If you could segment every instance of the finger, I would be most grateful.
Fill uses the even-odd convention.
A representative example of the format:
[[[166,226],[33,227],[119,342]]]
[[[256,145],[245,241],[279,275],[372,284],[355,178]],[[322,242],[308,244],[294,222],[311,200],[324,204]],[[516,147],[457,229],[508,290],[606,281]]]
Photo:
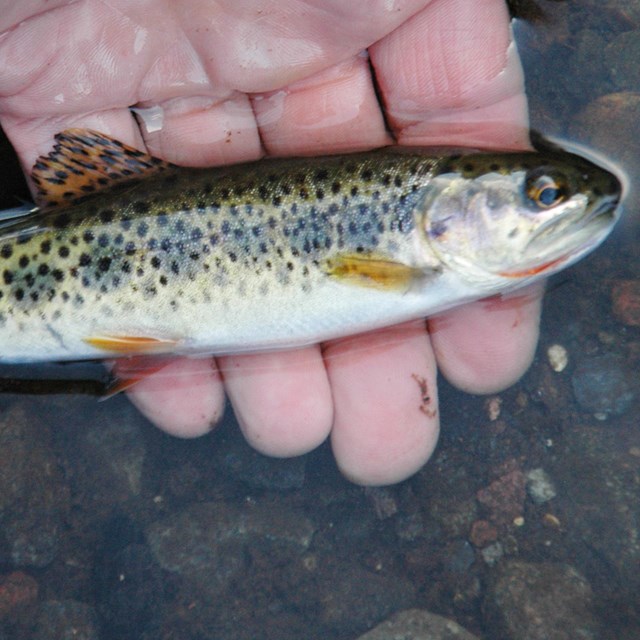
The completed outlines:
[[[400,143],[448,146],[521,148],[527,145],[527,115],[522,72],[516,49],[512,41],[506,4],[501,0],[485,0],[478,2],[463,0],[441,0],[432,3],[370,49],[371,60],[383,95],[388,119]]]
[[[539,332],[539,323],[544,285],[536,284],[502,298],[494,297],[469,304],[429,320],[429,327],[433,346],[441,373],[455,386],[472,393],[494,393],[511,385],[523,375],[533,360]]]
[[[431,455],[437,440],[439,425],[437,398],[435,359],[422,320],[401,325],[377,332],[330,343],[326,347],[324,354],[334,400],[335,414],[331,440],[337,464],[345,475],[355,482],[367,485],[381,485],[401,481],[419,469]]]
[[[374,89],[368,62],[364,55],[347,60],[292,85],[283,90],[254,96],[252,102],[264,145],[269,155],[336,152],[381,146],[391,143]]]
[[[199,359],[181,359],[171,360],[161,369],[144,377],[127,391],[128,397],[147,418],[166,432],[179,437],[196,437],[208,432],[222,417],[225,399],[219,373],[209,357]],[[126,379],[129,374],[127,370],[127,359],[116,362],[114,373]]]
[[[219,363],[224,375],[226,389],[245,437],[252,446],[263,453],[275,456],[294,456],[308,452],[325,440],[331,428],[333,417],[331,392],[319,347],[315,346],[288,352],[279,352],[257,355],[232,356],[221,358]]]

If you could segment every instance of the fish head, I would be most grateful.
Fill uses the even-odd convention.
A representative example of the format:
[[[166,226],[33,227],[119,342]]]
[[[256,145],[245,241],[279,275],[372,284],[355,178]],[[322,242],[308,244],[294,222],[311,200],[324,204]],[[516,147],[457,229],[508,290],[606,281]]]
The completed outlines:
[[[434,178],[422,224],[427,241],[442,262],[462,274],[467,281],[489,288],[496,287],[496,281],[515,280],[521,285],[556,272],[575,262],[598,246],[611,231],[619,216],[619,205],[623,189],[621,181],[610,171],[581,156],[559,150],[541,153],[483,154],[464,156],[448,170]]]

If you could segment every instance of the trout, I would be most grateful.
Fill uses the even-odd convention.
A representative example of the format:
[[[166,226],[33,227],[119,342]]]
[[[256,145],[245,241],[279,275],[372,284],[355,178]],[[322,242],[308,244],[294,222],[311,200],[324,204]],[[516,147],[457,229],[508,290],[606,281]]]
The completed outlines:
[[[311,158],[272,159],[205,169],[178,167],[91,130],[68,130],[58,134],[52,152],[37,159],[32,172],[38,208],[23,216],[6,215],[0,223],[0,361],[15,362],[89,359],[137,354],[227,354],[297,347],[430,315],[469,301],[515,289],[556,272],[579,260],[603,241],[617,221],[622,183],[609,171],[580,156],[554,148],[538,152],[502,153],[449,153],[417,148],[386,148],[370,152]]]

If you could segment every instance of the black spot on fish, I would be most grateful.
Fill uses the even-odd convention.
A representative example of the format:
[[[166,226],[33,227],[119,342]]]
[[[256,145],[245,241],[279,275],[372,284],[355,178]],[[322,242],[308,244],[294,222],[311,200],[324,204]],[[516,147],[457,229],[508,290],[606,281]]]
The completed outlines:
[[[324,199],[325,194],[323,189],[319,188],[316,191],[316,197],[319,201],[320,200]]]
[[[235,229],[234,230],[234,237],[237,239],[241,239],[244,237],[244,233],[242,229],[241,228],[237,228]]]
[[[37,273],[42,276],[46,276],[49,272],[50,270],[48,265],[43,263],[39,265]]]
[[[126,243],[125,248],[125,254],[130,256],[135,254],[136,250],[136,246],[134,242],[130,241]]]
[[[53,269],[51,273],[52,277],[58,282],[62,282],[64,279],[64,273],[59,269]]]
[[[216,246],[219,242],[219,238],[218,234],[212,234],[209,238],[209,242],[211,246]]]
[[[165,275],[161,275],[159,278],[159,281],[161,285],[166,286],[168,282],[166,277]]]
[[[261,185],[258,189],[258,194],[260,198],[264,201],[268,200],[269,193],[268,189],[263,185]]]
[[[68,257],[70,252],[68,247],[63,245],[59,247],[58,251],[58,255],[62,258],[66,258]]]
[[[399,188],[400,187],[402,186],[403,182],[401,176],[397,175],[394,178],[394,185]]]
[[[230,223],[226,220],[222,222],[221,226],[221,230],[222,232],[225,236],[229,234],[230,230]]]
[[[196,227],[196,228],[192,229],[191,234],[191,240],[194,241],[198,241],[203,237],[203,233],[201,229]]]
[[[123,273],[127,273],[127,274],[131,272],[131,266],[130,262],[125,260],[122,264],[121,266],[121,270]]]
[[[114,244],[118,245],[122,245],[123,241],[124,241],[124,237],[122,233],[119,233],[115,236],[114,240]]]
[[[30,261],[27,255],[22,255],[19,260],[19,265],[22,269],[23,268],[27,267]]]
[[[101,233],[98,237],[97,241],[99,246],[103,248],[106,248],[109,244],[109,236],[105,233]]]
[[[357,185],[353,185],[350,191],[351,196],[354,197],[358,195],[359,190]]]
[[[106,209],[101,211],[99,215],[101,222],[107,224],[112,222],[115,216],[115,212],[110,209]]]
[[[19,288],[14,291],[14,295],[16,299],[16,300],[20,301],[23,300],[24,296],[24,290],[21,288]]]
[[[67,291],[63,291],[61,294],[62,299],[65,303],[66,302],[69,300],[70,296],[68,292]]]
[[[161,264],[161,261],[159,257],[157,256],[153,256],[150,262],[153,268],[154,267],[156,269],[160,268]]]
[[[4,244],[0,250],[0,255],[1,257],[6,259],[10,258],[13,253],[13,250],[11,246],[7,244]]]
[[[87,266],[91,265],[92,259],[90,255],[86,253],[82,253],[79,258],[79,265],[85,267],[83,266]]]
[[[5,270],[3,273],[3,277],[4,283],[8,285],[12,283],[14,278],[14,276],[13,272],[9,270]]]
[[[65,228],[70,222],[70,217],[67,213],[63,213],[56,216],[53,220],[53,224],[54,228],[61,229]]]
[[[304,200],[307,200],[309,196],[309,194],[308,190],[304,187],[301,187],[298,193],[300,198]]]
[[[51,247],[51,241],[49,240],[43,240],[40,245],[40,249],[42,254],[47,255],[50,253]]]
[[[89,230],[85,230],[83,234],[83,240],[88,244],[92,242],[95,238],[93,231]]]
[[[287,196],[291,194],[292,193],[292,189],[290,185],[286,183],[281,186],[281,187],[283,194]]]
[[[281,200],[282,202],[281,196],[277,195],[275,195],[272,200],[272,204],[277,207],[281,205]]]
[[[237,258],[237,257],[236,253],[232,252],[230,252],[229,251],[228,256],[231,261],[232,262],[236,262]]]
[[[123,230],[126,231],[130,230],[132,224],[132,220],[129,218],[124,218],[120,221],[120,225]]]
[[[39,298],[39,296],[38,292],[35,291],[30,293],[30,298],[31,296],[32,301],[37,302]]]
[[[112,258],[109,256],[104,256],[98,260],[98,269],[103,273],[108,271],[110,267],[112,262]]]
[[[179,274],[180,268],[179,270],[179,265],[177,261],[172,261],[170,266],[172,273],[177,274],[175,275]]]
[[[149,227],[147,223],[145,222],[141,222],[138,226],[136,230],[138,237],[143,238],[147,234]]]
[[[32,288],[35,282],[35,278],[33,274],[31,273],[27,273],[24,278],[24,279],[26,283],[29,288]]]

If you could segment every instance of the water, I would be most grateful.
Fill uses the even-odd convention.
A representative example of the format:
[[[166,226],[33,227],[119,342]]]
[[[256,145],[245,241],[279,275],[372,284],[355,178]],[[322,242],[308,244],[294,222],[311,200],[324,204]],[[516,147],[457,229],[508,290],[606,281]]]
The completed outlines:
[[[640,638],[640,450],[638,372],[640,365],[639,314],[633,304],[640,296],[637,197],[632,191],[626,205],[626,220],[599,251],[549,284],[537,360],[516,386],[489,398],[467,396],[441,382],[442,437],[432,461],[409,481],[384,489],[361,489],[339,476],[327,445],[306,456],[289,460],[269,459],[254,452],[243,442],[230,411],[214,433],[191,442],[172,438],[151,427],[121,396],[99,404],[93,397],[109,379],[99,364],[52,366],[32,372],[16,367],[0,369],[0,626],[0,638],[56,637],[54,630],[74,626],[82,638],[258,638],[353,639],[394,614],[416,608],[451,618],[479,638],[538,638],[524,633],[531,610],[553,626],[553,638],[581,638]],[[633,74],[640,21],[640,3],[540,2],[548,20],[515,26],[525,66],[533,127],[545,133],[593,146],[622,164],[633,184],[639,173],[640,77]],[[17,380],[34,374],[77,381],[34,384]],[[27,190],[12,187],[20,173],[15,166],[2,191],[27,197]]]

